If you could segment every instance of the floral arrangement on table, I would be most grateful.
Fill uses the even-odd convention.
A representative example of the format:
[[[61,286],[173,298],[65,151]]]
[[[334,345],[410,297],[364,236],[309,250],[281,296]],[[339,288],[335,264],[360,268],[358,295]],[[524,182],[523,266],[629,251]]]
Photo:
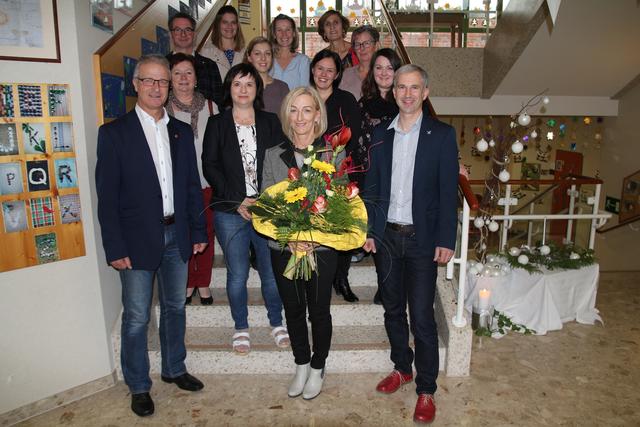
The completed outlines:
[[[348,173],[355,170],[349,157],[338,163],[338,156],[344,149],[351,136],[351,130],[343,124],[336,132],[325,136],[325,145],[322,149],[311,145],[307,147],[302,168],[289,168],[288,179],[275,184],[264,190],[254,205],[249,208],[253,216],[252,222],[256,231],[276,240],[283,249],[291,242],[310,242],[316,245],[323,245],[339,250],[351,250],[362,246],[366,240],[367,220],[366,208],[360,197],[356,183],[348,181]],[[315,252],[294,251],[284,271],[284,276],[291,280],[298,279],[308,280],[316,269]],[[323,153],[329,153],[331,160],[326,162],[317,158]]]
[[[586,266],[593,265],[596,261],[593,250],[580,248],[572,244],[560,246],[550,242],[535,248],[531,248],[524,246],[520,248],[516,247],[509,248],[508,253],[500,254],[512,268],[522,268],[532,274],[537,272],[541,272],[540,268],[543,267],[549,270],[562,269],[566,270],[579,269]]]

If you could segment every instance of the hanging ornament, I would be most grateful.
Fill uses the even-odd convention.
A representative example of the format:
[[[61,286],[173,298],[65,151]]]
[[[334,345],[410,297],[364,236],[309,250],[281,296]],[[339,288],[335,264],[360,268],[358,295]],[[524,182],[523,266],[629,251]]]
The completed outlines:
[[[512,129],[516,127],[518,125],[513,121],[511,121],[510,124],[510,128]]]
[[[529,260],[528,256],[524,254],[523,254],[518,257],[518,262],[523,265],[524,265],[528,264]]]
[[[473,132],[475,135],[479,135],[481,134],[481,130],[480,127],[476,126],[473,128]]]
[[[523,141],[526,142],[529,140],[529,136],[528,135],[524,135],[522,138]]]
[[[602,123],[604,119],[603,117],[598,117],[597,119],[597,123]]]
[[[547,132],[546,136],[547,140],[552,141],[554,138],[554,133],[552,131],[548,131],[550,132]]]
[[[489,147],[493,147],[491,148],[495,147],[496,143],[492,138],[488,143]]]
[[[510,175],[508,171],[503,169],[499,174],[498,177],[501,182],[505,183],[509,181],[510,177]]]
[[[525,126],[529,125],[531,121],[531,117],[525,112],[524,112],[520,114],[518,118],[518,122],[521,126]]]
[[[540,254],[546,256],[550,254],[551,250],[549,246],[545,245],[544,245],[540,247],[539,246],[539,250]]]
[[[522,143],[520,141],[516,140],[512,145],[511,147],[512,151],[514,154],[518,154],[522,152],[524,147]]]
[[[474,219],[474,226],[479,229],[483,227],[485,223],[483,219],[484,218],[478,217]]]
[[[596,132],[594,136],[594,139],[597,141],[601,141],[602,139],[602,134],[600,132]]]
[[[585,117],[583,120],[584,124],[586,125],[590,125],[591,123],[591,118],[589,117]]]
[[[521,251],[519,248],[515,247],[511,247],[509,250],[509,254],[512,256],[516,256],[520,255]]]
[[[559,125],[559,130],[563,132],[566,130],[566,124],[563,123]]]
[[[580,259],[580,255],[574,252],[571,252],[569,258],[569,259],[574,260]]]
[[[494,232],[498,231],[499,227],[499,225],[496,221],[492,220],[489,224],[488,227],[489,231]]]
[[[574,142],[570,144],[570,147],[571,151],[576,151],[577,147],[577,143]]]
[[[533,139],[536,139],[538,136],[538,132],[537,134],[536,130],[533,130],[530,135],[531,135],[532,140]]]
[[[482,138],[476,143],[476,147],[479,152],[484,152],[488,150],[489,146],[489,145],[485,139],[483,138]]]
[[[552,119],[551,119],[547,121],[547,125],[550,127],[554,127],[556,124],[556,120]]]
[[[550,100],[548,96],[544,96],[542,99],[542,101],[544,105],[548,105],[550,101]]]

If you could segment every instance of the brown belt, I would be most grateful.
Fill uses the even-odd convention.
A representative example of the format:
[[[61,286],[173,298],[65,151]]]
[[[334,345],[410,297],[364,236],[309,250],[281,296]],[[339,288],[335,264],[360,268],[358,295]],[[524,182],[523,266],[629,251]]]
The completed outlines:
[[[411,234],[415,233],[415,226],[412,224],[407,225],[403,224],[399,224],[390,222],[386,222],[386,227],[396,232],[403,234]]]
[[[171,215],[169,216],[163,217],[162,222],[163,225],[170,225],[175,223],[175,215]]]

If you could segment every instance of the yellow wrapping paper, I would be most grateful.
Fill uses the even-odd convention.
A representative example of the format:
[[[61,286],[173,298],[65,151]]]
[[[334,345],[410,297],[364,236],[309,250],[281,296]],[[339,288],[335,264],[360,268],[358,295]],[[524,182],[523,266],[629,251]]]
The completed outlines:
[[[366,239],[366,231],[354,228],[352,232],[340,234],[326,233],[314,230],[314,231],[299,232],[295,236],[291,236],[291,241],[305,241],[312,242],[339,250],[343,251],[362,247]],[[253,226],[257,232],[277,240],[276,233],[276,227],[269,221],[253,213],[252,218]],[[361,198],[358,195],[349,201],[352,206],[352,212],[354,217],[363,220],[366,225],[367,219],[367,214],[365,206]],[[286,190],[290,183],[287,179],[269,187],[265,190],[269,195],[273,196]]]

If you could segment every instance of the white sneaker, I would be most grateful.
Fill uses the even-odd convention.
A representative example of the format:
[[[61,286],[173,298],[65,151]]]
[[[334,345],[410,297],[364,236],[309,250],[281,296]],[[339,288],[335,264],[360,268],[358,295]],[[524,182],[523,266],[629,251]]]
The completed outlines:
[[[320,394],[322,388],[324,377],[324,369],[317,369],[311,368],[310,371],[308,380],[304,386],[303,393],[303,399],[310,400],[314,398]]]
[[[310,368],[310,364],[308,363],[303,365],[296,365],[296,373],[292,382],[288,390],[288,397],[296,397],[303,393],[303,390],[309,376]]]

